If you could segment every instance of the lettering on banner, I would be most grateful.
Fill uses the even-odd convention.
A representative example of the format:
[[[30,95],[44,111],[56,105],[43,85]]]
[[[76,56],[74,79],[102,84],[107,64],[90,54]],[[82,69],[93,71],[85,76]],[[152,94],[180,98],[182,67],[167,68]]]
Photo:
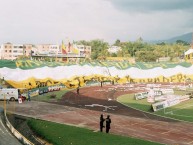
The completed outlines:
[[[163,76],[163,82],[170,82],[169,79]]]
[[[31,67],[32,67],[32,63],[31,62],[33,61],[27,60],[26,59],[26,63]]]
[[[147,82],[150,83],[154,82],[154,79],[150,78],[149,79],[148,77]]]
[[[176,79],[176,75],[170,77],[170,82],[174,82]]]
[[[23,67],[23,65],[22,61],[16,61],[16,65],[19,69],[19,67]]]

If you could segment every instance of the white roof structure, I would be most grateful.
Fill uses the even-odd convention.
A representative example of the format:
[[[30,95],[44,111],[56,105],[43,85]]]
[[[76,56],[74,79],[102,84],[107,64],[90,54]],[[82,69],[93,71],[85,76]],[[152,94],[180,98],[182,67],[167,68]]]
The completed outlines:
[[[193,53],[193,49],[191,48],[185,52],[185,55],[189,55],[189,54]]]

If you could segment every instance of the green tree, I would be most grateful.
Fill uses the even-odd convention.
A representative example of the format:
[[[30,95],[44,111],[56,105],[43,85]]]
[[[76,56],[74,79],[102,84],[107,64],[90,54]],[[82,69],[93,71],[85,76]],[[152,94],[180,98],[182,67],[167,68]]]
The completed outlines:
[[[120,46],[121,42],[119,39],[117,39],[114,44],[116,46]]]

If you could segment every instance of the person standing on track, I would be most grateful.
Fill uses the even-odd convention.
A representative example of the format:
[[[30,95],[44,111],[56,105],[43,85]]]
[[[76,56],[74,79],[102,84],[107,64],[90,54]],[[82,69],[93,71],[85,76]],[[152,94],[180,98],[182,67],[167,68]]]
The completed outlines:
[[[77,93],[79,96],[79,85],[77,88]]]
[[[100,119],[100,132],[103,132],[103,128],[105,127],[104,124],[105,119],[103,118],[103,114],[101,114]]]
[[[107,115],[106,122],[106,133],[109,133],[110,127],[111,122],[110,115]]]

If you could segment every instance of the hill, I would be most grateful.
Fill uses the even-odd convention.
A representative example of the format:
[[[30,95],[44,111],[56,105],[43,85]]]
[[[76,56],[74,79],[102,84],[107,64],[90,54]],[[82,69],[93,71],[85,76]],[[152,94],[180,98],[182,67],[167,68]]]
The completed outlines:
[[[159,40],[151,41],[151,43],[159,43],[163,42],[168,43],[174,43],[178,40],[182,40],[186,42],[191,43],[192,41],[192,37],[193,33],[191,31],[190,33],[182,34],[184,35],[177,36],[167,39],[163,40]]]

